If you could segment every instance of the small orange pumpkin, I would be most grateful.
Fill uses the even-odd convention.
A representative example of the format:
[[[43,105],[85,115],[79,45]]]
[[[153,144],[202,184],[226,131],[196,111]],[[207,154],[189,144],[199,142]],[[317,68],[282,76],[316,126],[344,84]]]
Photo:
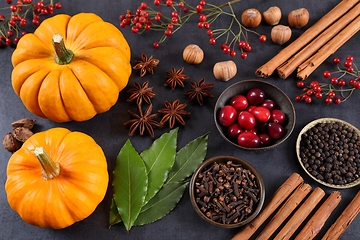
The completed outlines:
[[[8,163],[7,170],[7,179],[5,186],[8,201],[12,209],[16,211],[24,221],[30,224],[45,228],[50,228],[59,229],[67,227],[89,216],[103,199],[106,193],[109,179],[106,158],[100,146],[89,136],[80,132],[72,132],[64,128],[52,128],[52,129],[34,134],[25,142],[21,148],[12,155]]]
[[[127,84],[132,70],[130,62],[130,47],[120,30],[110,23],[104,21],[94,13],[80,13],[72,17],[65,14],[56,15],[43,21],[33,34],[29,33],[21,38],[12,56],[12,63],[14,67],[12,74],[12,85],[14,90],[29,111],[40,117],[51,119],[56,122],[81,121],[87,120],[98,114],[109,110],[117,101],[119,93]]]

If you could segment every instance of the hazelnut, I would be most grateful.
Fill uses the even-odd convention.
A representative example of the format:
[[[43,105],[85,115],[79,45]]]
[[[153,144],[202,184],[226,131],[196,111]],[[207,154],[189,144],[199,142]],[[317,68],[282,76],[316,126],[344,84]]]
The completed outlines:
[[[272,7],[271,7],[267,10],[263,12],[263,18],[266,23],[270,25],[275,25],[279,23],[281,19],[282,15],[280,7],[274,6]]]
[[[296,28],[300,28],[304,26],[308,23],[309,19],[309,13],[307,9],[305,8],[302,8],[291,11],[288,15],[288,22],[290,26]]]
[[[261,14],[257,9],[253,8],[249,8],[243,12],[241,16],[241,20],[244,26],[247,27],[253,28],[259,26],[260,22],[261,24],[262,16]]]
[[[186,62],[190,64],[200,64],[203,60],[204,56],[204,52],[203,51],[198,45],[194,44],[189,44],[183,51],[183,58],[185,61]]]
[[[237,72],[237,67],[234,61],[230,60],[226,61],[224,61],[216,63],[213,68],[213,73],[216,79],[223,81],[227,81],[229,80],[235,76]]]
[[[274,43],[281,45],[285,43],[290,40],[292,33],[292,29],[291,31],[290,27],[282,25],[276,25],[278,26],[274,26],[271,31],[271,38]]]

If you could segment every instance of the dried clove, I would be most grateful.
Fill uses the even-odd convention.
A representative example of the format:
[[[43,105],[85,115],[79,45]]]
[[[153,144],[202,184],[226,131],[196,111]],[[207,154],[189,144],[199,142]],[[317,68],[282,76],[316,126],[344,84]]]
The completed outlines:
[[[198,174],[195,185],[195,194],[197,203],[206,216],[213,221],[224,224],[234,224],[242,221],[252,214],[252,213],[257,206],[260,198],[260,191],[254,174],[249,170],[245,168],[240,164],[235,163],[231,160],[226,162],[215,162],[203,171]]]

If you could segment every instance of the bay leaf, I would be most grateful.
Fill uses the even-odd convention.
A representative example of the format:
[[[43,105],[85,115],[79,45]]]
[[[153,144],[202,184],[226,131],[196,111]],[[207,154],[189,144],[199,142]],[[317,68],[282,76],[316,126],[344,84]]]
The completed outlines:
[[[193,140],[177,152],[175,162],[173,167],[168,176],[167,182],[182,182],[194,172],[198,166],[202,163],[206,156],[207,151],[208,141],[209,132]]]
[[[143,151],[140,155],[144,162],[147,170],[148,178],[148,185],[147,194],[145,198],[144,205],[160,190],[167,178],[168,174],[172,167],[175,161],[176,150],[177,144],[177,138],[178,128],[176,128],[167,133],[162,134],[159,138],[154,141],[149,148]]]
[[[117,209],[117,208],[114,198],[112,198],[110,209],[109,220],[109,228],[116,224],[120,223],[121,221],[121,217]]]
[[[114,193],[113,197],[123,223],[127,231],[129,231],[137,218],[144,203],[145,197],[147,193],[148,180],[146,167],[142,159],[129,140],[127,140],[117,156],[116,165],[113,173],[114,177],[113,182]]]
[[[139,215],[134,224],[135,226],[139,226],[151,223],[162,218],[173,210],[182,197],[188,183],[189,182],[170,182],[163,185],[163,186],[157,193],[142,209]]]

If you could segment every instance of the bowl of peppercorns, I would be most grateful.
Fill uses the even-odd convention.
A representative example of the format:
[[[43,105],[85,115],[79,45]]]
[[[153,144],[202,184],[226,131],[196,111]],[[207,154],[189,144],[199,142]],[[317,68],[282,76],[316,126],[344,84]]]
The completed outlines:
[[[203,220],[213,225],[224,228],[236,228],[244,225],[252,221],[259,213],[262,209],[265,197],[265,187],[261,176],[253,166],[244,160],[240,158],[232,156],[218,156],[206,160],[200,165],[194,173],[190,181],[189,190],[191,202],[195,210]]]
[[[296,153],[301,166],[310,177],[319,183],[328,187],[341,189],[353,187],[360,184],[360,130],[348,122],[335,118],[321,118],[308,123],[301,131],[298,136],[296,143]]]
[[[294,129],[296,118],[295,109],[290,99],[281,89],[274,85],[264,81],[258,80],[243,80],[233,84],[224,90],[220,95],[215,105],[214,114],[215,124],[221,136],[228,142],[237,147],[248,150],[265,150],[273,148],[284,142],[290,135]]]

